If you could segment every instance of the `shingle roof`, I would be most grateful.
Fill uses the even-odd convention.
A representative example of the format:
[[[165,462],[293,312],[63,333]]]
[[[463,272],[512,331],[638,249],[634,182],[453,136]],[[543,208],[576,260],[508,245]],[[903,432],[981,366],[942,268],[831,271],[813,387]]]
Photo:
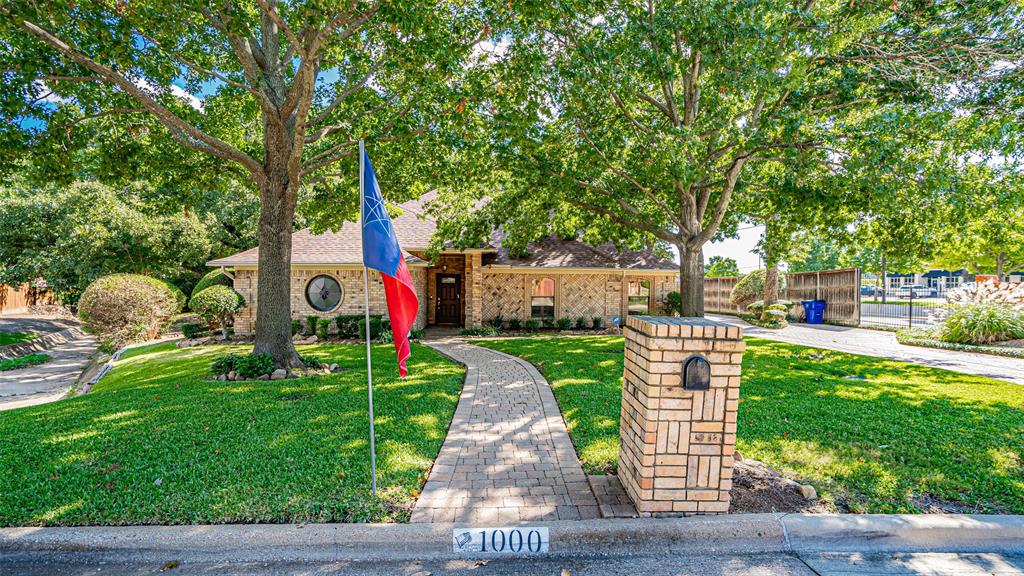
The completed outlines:
[[[489,264],[503,266],[549,268],[607,268],[645,270],[678,270],[678,265],[649,251],[617,251],[611,243],[596,247],[577,240],[565,240],[551,236],[528,245],[526,257],[511,257],[507,250],[500,248],[500,238],[496,237],[494,241],[499,247],[497,257]]]
[[[361,230],[358,223],[345,222],[338,232],[329,231],[315,236],[307,228],[292,234],[292,264],[362,264]],[[410,254],[405,250],[426,250],[436,227],[436,222],[424,213],[422,202],[414,200],[401,204],[402,213],[393,219],[394,228],[408,264],[422,264],[424,261]],[[226,257],[207,262],[207,266],[255,266],[258,262],[258,247]]]
[[[616,251],[610,243],[598,248],[577,240],[562,240],[552,236],[528,245],[526,258],[512,258],[501,246],[501,232],[495,234],[487,248],[497,253],[496,259],[488,264],[519,267],[570,268],[602,268],[666,270],[677,270],[676,264],[649,251]],[[292,265],[358,265],[362,263],[361,231],[358,223],[345,222],[339,231],[314,235],[307,228],[292,234]],[[423,206],[435,196],[431,194],[399,205],[403,213],[392,219],[394,227],[408,264],[426,264],[405,250],[419,251],[426,250],[437,227],[435,220],[428,215]],[[258,247],[226,257],[209,261],[207,266],[256,266],[258,262]]]

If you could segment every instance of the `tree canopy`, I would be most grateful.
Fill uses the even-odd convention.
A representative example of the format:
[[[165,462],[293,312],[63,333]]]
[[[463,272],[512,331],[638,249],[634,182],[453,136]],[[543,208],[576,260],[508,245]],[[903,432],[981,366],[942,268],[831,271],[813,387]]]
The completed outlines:
[[[458,151],[461,124],[473,125],[475,114],[463,102],[481,87],[470,80],[475,47],[490,36],[489,22],[499,23],[508,11],[491,12],[487,3],[361,0],[312,0],[286,3],[270,0],[105,2],[44,3],[16,0],[0,6],[0,54],[6,64],[3,70],[4,145],[18,163],[36,163],[34,152],[68,150],[71,164],[82,147],[66,141],[77,134],[103,130],[107,122],[114,128],[106,142],[110,149],[157,171],[189,165],[185,161],[162,163],[166,156],[203,154],[201,168],[232,176],[244,189],[257,191],[260,201],[259,229],[260,269],[255,351],[271,353],[279,365],[302,364],[290,341],[290,237],[301,195],[316,228],[335,227],[358,214],[356,144],[363,138],[377,161],[390,167],[380,175],[392,202],[416,195],[432,180],[444,176],[446,159],[465,159]],[[173,140],[189,153],[153,151],[151,143]],[[115,172],[130,167],[109,160],[91,168]]]
[[[634,245],[671,244],[680,250],[684,315],[702,315],[702,249],[728,217],[734,198],[748,188],[758,164],[780,163],[794,173],[805,167],[851,177],[833,179],[852,188],[897,187],[920,177],[922,168],[912,164],[918,150],[930,155],[947,136],[946,127],[963,110],[970,118],[981,101],[998,101],[996,88],[1012,82],[1021,57],[1021,7],[1013,2],[962,3],[806,2],[652,2],[558,2],[531,7],[508,33],[505,52],[497,57],[495,91],[483,108],[490,111],[494,147],[508,176],[482,212],[449,229],[462,234],[467,244],[478,243],[493,225],[504,225],[516,247],[551,232]],[[1012,112],[986,116],[988,122],[1009,124]]]
[[[211,231],[217,229],[216,218],[209,214],[157,211],[145,199],[149,190],[138,184],[121,188],[110,187],[98,183],[80,182],[65,188],[56,187],[0,190],[0,283],[15,285],[43,277],[52,291],[66,303],[73,304],[89,284],[99,277],[114,273],[144,274],[167,280],[183,280],[182,276],[200,270],[213,250]]]

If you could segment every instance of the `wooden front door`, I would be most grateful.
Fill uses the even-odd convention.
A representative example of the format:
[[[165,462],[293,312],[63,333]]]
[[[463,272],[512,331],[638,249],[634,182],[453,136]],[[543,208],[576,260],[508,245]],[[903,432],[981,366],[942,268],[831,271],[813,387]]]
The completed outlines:
[[[437,307],[434,321],[438,324],[457,325],[461,324],[461,274],[436,274]]]

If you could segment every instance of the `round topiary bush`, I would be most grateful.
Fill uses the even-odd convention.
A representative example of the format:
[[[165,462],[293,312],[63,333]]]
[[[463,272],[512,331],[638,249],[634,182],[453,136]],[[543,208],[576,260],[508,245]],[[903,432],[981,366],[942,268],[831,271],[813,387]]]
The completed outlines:
[[[986,344],[1007,340],[1024,339],[1024,311],[1009,306],[997,304],[979,304],[957,305],[954,310],[947,316],[938,332],[940,341],[961,344]]]
[[[215,269],[203,276],[194,287],[191,294],[192,297],[196,296],[198,293],[212,286],[218,285],[232,287],[233,285],[233,280],[219,269]]]
[[[730,303],[741,308],[746,309],[748,305],[758,300],[763,300],[764,293],[765,269],[760,269],[743,276],[733,288],[730,294]],[[787,287],[785,275],[781,273],[778,275],[779,283],[779,295],[783,295]]]
[[[114,274],[97,279],[85,289],[78,303],[78,312],[86,330],[96,335],[100,339],[102,348],[113,350],[133,342],[141,341],[155,337],[171,318],[183,309],[184,303],[184,294],[174,286],[152,277],[133,274]]]
[[[227,338],[227,328],[235,312],[245,306],[245,299],[232,288],[222,285],[214,285],[208,287],[192,296],[189,303],[191,309],[208,320],[215,320],[220,324],[223,338]]]

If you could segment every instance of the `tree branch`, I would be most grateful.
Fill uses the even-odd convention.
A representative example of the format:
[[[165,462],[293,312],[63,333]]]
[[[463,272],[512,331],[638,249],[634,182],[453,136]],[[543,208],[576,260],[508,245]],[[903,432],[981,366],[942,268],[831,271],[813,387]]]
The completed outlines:
[[[126,77],[110,68],[95,61],[41,27],[26,20],[20,20],[20,26],[45,44],[55,49],[74,62],[93,71],[107,82],[117,86],[130,95],[163,124],[172,130],[187,136],[182,142],[194,149],[213,154],[219,157],[237,162],[248,169],[255,176],[262,173],[261,165],[248,155],[225,142],[204,132],[181,118],[158,102]],[[11,15],[7,9],[0,8],[7,16]]]

